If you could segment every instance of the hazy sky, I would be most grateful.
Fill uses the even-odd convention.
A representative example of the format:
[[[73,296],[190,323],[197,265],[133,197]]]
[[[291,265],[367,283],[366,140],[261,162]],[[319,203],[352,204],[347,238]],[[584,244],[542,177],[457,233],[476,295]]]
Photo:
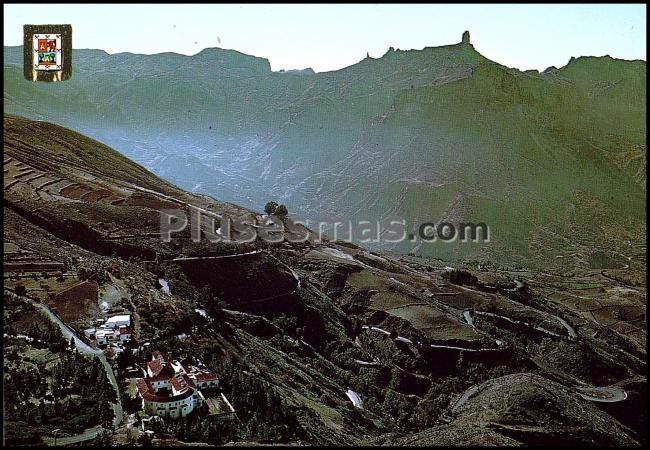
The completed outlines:
[[[646,59],[646,6],[640,4],[622,5],[371,5],[147,5],[61,5],[48,3],[36,5],[4,5],[4,45],[22,45],[22,24],[72,24],[74,48],[99,48],[111,53],[126,51],[147,54],[169,51],[191,55],[207,47],[222,47],[269,59],[273,70],[311,67],[317,71],[334,70],[356,63],[368,54],[378,58],[391,46],[404,50],[456,43],[464,30],[470,30],[472,44],[485,56],[505,65],[522,69],[544,69],[550,65],[563,66],[572,56],[605,55],[627,59]]]

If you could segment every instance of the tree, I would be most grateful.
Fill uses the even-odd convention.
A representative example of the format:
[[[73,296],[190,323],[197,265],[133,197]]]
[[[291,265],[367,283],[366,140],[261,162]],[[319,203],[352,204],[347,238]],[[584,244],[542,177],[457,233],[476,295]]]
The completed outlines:
[[[211,301],[205,304],[205,310],[210,318],[215,319],[220,319],[224,317],[223,309],[227,308],[227,303],[217,296],[213,296]]]
[[[123,351],[117,356],[117,362],[118,366],[122,369],[135,365],[135,358],[132,349],[126,346]]]
[[[278,207],[278,205],[276,202],[272,201],[271,201],[267,203],[266,204],[264,208],[265,212],[269,215],[275,214]]]
[[[77,268],[78,277],[82,280],[95,281],[101,285],[109,280],[108,272],[105,266],[108,265],[101,261],[92,261],[94,262],[85,263]]]
[[[74,337],[71,336],[70,341],[70,349],[73,350],[75,349],[75,341]]]
[[[26,295],[26,289],[25,285],[21,282],[20,282],[18,283],[17,283],[14,290],[17,295],[24,296]]]
[[[42,438],[36,429],[29,426],[26,422],[20,421],[7,420],[4,424],[4,444],[11,446],[17,446],[21,445],[32,446],[39,446],[44,444]]]
[[[282,204],[277,207],[274,214],[282,218],[288,216],[288,210],[286,206]]]
[[[139,344],[138,340],[134,337],[132,336],[131,338],[124,343],[124,347],[127,348],[131,349],[135,349],[139,348]]]

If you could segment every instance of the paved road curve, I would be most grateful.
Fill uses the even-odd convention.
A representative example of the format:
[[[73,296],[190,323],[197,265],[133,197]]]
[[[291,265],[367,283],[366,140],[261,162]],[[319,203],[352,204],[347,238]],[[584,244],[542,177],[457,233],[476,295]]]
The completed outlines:
[[[52,437],[47,436],[42,438],[47,445],[52,445],[61,446],[74,444],[94,439],[103,431],[103,427],[99,426],[94,427],[86,430],[83,433],[71,436],[67,436],[59,437],[56,440]]]
[[[10,291],[4,290],[5,294],[13,296],[30,303],[45,313],[58,326],[68,342],[73,336],[76,348],[80,353],[92,355],[98,357],[102,364],[109,380],[116,392],[117,396],[117,403],[112,404],[114,412],[114,418],[113,425],[116,429],[121,423],[123,412],[118,384],[111,366],[106,359],[102,351],[98,349],[94,349],[81,340],[80,338],[45,305],[34,301],[31,298],[20,296]],[[95,438],[103,429],[100,425],[87,430],[80,434],[72,436],[57,438],[57,445],[65,445],[85,441]],[[48,443],[54,443],[54,438],[45,437],[44,440]]]
[[[480,387],[475,385],[476,386],[472,386],[465,391],[459,398],[452,407],[451,410],[452,413],[455,413],[458,408],[464,404],[473,396],[479,391]]]
[[[584,399],[596,402],[611,403],[623,401],[627,399],[627,392],[620,387],[612,386],[607,387],[577,387],[578,394]]]

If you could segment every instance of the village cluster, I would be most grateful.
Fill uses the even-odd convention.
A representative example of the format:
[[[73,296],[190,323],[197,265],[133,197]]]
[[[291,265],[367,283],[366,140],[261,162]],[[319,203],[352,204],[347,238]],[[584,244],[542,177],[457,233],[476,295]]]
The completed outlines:
[[[119,315],[104,319],[100,318],[95,320],[96,326],[84,330],[84,334],[89,340],[94,340],[97,346],[101,348],[111,344],[116,344],[119,348],[127,341],[129,341],[132,337],[131,319],[130,315]]]
[[[177,419],[198,410],[219,420],[228,420],[234,417],[236,411],[220,389],[218,376],[194,357],[173,359],[171,353],[156,350],[151,353],[151,360],[143,364],[134,364],[126,369],[124,373],[131,385],[127,395],[135,406],[134,423],[139,420],[143,432],[150,434],[149,425],[164,418]],[[83,340],[91,346],[103,350],[108,361],[115,361],[119,354],[130,348],[135,356],[151,348],[151,342],[136,343],[136,327],[131,312],[102,298],[99,283],[87,280],[75,283],[62,289],[44,291],[49,303],[56,305],[56,311],[66,317],[75,317],[79,309],[92,309],[92,305],[98,305],[101,311],[83,330]],[[17,292],[25,296],[25,271],[40,271],[41,279],[56,280],[56,284],[63,282],[65,268],[61,263],[37,260],[31,253],[12,248],[13,252],[4,262],[4,268],[13,272],[15,278],[19,278]],[[160,279],[161,289],[169,295],[169,288],[165,280]],[[207,317],[206,311],[197,309],[196,313]],[[36,290],[32,282],[29,289]],[[49,276],[53,270],[56,276]]]
[[[174,359],[170,354],[159,351],[154,351],[151,359],[142,370],[144,376],[135,380],[137,395],[141,402],[141,409],[146,415],[153,416],[175,418],[183,417],[205,405],[212,415],[226,415],[234,414],[234,409],[223,393],[219,392],[217,374],[211,371],[200,362],[191,363]],[[84,334],[87,339],[94,342],[98,348],[112,348],[115,354],[123,352],[124,344],[133,338],[131,318],[130,314],[120,314],[104,319],[100,318],[95,320],[96,326],[85,329]]]

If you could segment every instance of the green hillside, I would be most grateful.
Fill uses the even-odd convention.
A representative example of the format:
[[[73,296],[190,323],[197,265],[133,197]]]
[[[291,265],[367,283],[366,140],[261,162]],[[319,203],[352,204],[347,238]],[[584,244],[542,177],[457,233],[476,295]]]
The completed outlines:
[[[604,253],[615,259],[645,245],[646,62],[580,56],[559,69],[551,68],[542,73],[512,70],[485,58],[469,43],[410,51],[390,49],[380,58],[367,58],[350,67],[326,73],[272,72],[267,60],[223,49],[207,49],[192,57],[168,53],[157,55],[110,54],[95,50],[76,50],[74,76],[68,83],[38,84],[23,80],[21,48],[4,48],[5,112],[56,122],[106,143],[178,186],[258,210],[270,199],[285,203],[294,216],[311,220],[344,221],[405,219],[413,232],[422,222],[485,222],[491,227],[490,243],[367,244],[372,247],[446,259],[492,261],[502,265],[550,267],[586,267],[594,254]]]

